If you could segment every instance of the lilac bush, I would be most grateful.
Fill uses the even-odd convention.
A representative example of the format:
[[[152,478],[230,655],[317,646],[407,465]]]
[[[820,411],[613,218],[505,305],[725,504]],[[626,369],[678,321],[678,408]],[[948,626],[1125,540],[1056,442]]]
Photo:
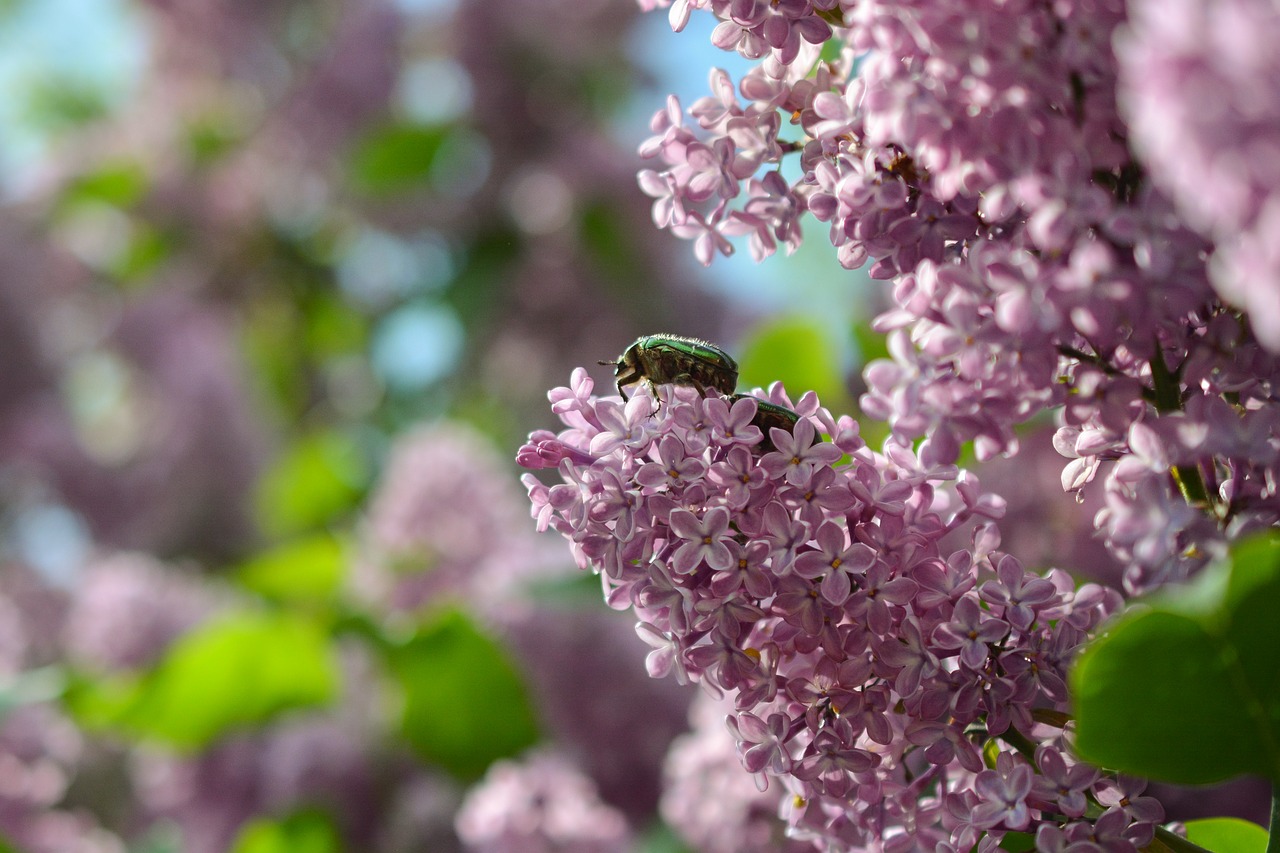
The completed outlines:
[[[714,43],[760,62],[736,82],[720,69],[711,71],[711,93],[685,109],[673,98],[652,120],[653,135],[639,149],[654,164],[638,175],[656,224],[692,241],[704,264],[745,235],[756,259],[797,246],[809,216],[823,223],[843,265],[893,282],[893,304],[874,324],[889,336],[892,359],[867,366],[863,411],[890,424],[902,443],[928,436],[940,462],[952,463],[968,441],[980,460],[1018,450],[1015,427],[1048,410],[1059,411],[1063,487],[1070,492],[1105,477],[1106,505],[1095,521],[1135,593],[1188,575],[1240,534],[1277,521],[1275,418],[1271,387],[1277,376],[1273,192],[1277,186],[1275,53],[1266,47],[1280,20],[1268,2],[1137,4],[1130,22],[1122,2],[933,4],[803,0],[781,3],[682,0],[641,4],[667,7],[678,31],[693,13],[717,16]]]
[[[1039,577],[999,548],[1003,500],[985,493],[976,478],[940,457],[932,438],[917,449],[890,436],[881,452],[868,448],[850,416],[834,417],[810,391],[793,404],[779,384],[758,399],[793,408],[801,416],[793,431],[771,428],[771,451],[754,425],[756,398],[701,397],[689,387],[640,388],[624,406],[617,396],[596,397],[592,379],[580,368],[569,386],[549,392],[565,430],[534,432],[517,457],[529,469],[555,468],[563,482],[549,487],[530,474],[524,476],[539,526],[568,538],[579,565],[599,574],[608,604],[635,612],[650,675],[694,682],[734,700],[728,723],[745,770],[788,791],[783,807],[791,835],[835,849],[968,849],[983,838],[997,841],[1008,831],[1035,831],[1043,850],[1104,834],[1115,849],[1137,849],[1151,840],[1160,810],[1087,809],[1116,784],[1070,757],[1065,669],[1089,632],[1122,603],[1119,594],[1090,583],[1079,588],[1061,571]]]
[[[744,769],[783,788],[789,835],[834,850],[990,850],[1010,832],[1033,833],[1038,850],[1132,850],[1150,843],[1165,813],[1140,780],[1103,774],[1073,757],[1066,671],[1082,644],[1124,600],[1115,590],[1027,570],[996,528],[1007,505],[957,465],[967,448],[979,462],[1017,454],[1029,424],[1053,414],[1060,489],[1081,499],[1092,482],[1092,525],[1131,596],[1186,579],[1244,535],[1280,522],[1277,383],[1280,373],[1275,241],[1280,180],[1274,41],[1280,22],[1274,2],[975,2],[958,5],[847,0],[640,0],[642,9],[665,8],[677,32],[696,14],[715,17],[714,45],[756,62],[739,79],[713,68],[709,94],[685,108],[674,96],[653,116],[638,178],[657,226],[693,243],[695,258],[708,265],[743,238],[755,260],[798,248],[811,217],[822,225],[841,265],[892,283],[889,304],[872,325],[887,337],[889,357],[864,366],[861,412],[890,428],[882,448],[867,447],[852,419],[827,412],[810,392],[796,402],[796,427],[760,435],[752,402],[668,386],[641,390],[628,402],[594,395],[585,371],[548,395],[566,429],[534,432],[517,457],[528,469],[557,469],[556,485],[525,475],[537,524],[567,537],[579,565],[600,574],[608,604],[636,612],[651,674],[696,682],[734,702],[728,720]],[[793,406],[777,384],[760,400]]]
[[[1280,258],[1275,249],[1280,232],[1280,196],[1277,192],[1280,163],[1280,105],[1273,82],[1280,73],[1280,60],[1272,47],[1280,34],[1280,17],[1273,3],[1251,0],[1223,3],[1130,3],[1130,23],[1118,46],[1119,73],[1118,100],[1131,129],[1134,145],[1149,170],[1151,181],[1169,194],[1182,218],[1217,247],[1208,267],[1212,284],[1224,299],[1249,311],[1252,328],[1273,352],[1280,346]]]

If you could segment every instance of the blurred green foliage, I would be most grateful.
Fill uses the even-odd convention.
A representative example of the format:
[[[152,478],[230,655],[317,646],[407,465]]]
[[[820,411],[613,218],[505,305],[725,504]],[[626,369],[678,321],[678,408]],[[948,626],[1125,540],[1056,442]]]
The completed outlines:
[[[132,159],[118,159],[103,163],[73,178],[57,197],[57,210],[63,210],[86,203],[99,203],[127,209],[138,203],[144,196],[149,187],[149,177],[143,165]]]
[[[68,705],[86,726],[118,730],[139,738],[189,750],[202,748],[236,728],[266,723],[284,710],[324,706],[336,698],[340,678],[327,634],[314,622],[293,613],[233,612],[212,619],[177,640],[156,668],[133,679],[122,676],[95,681],[87,679],[69,688]]]
[[[756,328],[743,343],[739,357],[740,385],[766,387],[774,381],[782,381],[794,401],[807,390],[814,390],[826,406],[837,412],[846,409],[848,396],[845,390],[843,374],[839,368],[838,348],[825,328],[813,321],[800,317],[772,321]]]
[[[78,75],[48,74],[29,80],[20,105],[24,122],[35,129],[58,134],[84,125],[107,116],[110,99],[109,93],[101,86]]]
[[[664,825],[658,825],[636,840],[634,853],[694,853],[670,828]]]
[[[236,573],[236,579],[245,588],[275,602],[288,605],[305,606],[332,602],[339,591],[345,576],[348,554],[345,542],[328,532],[318,532],[285,542],[265,550],[241,565]]]
[[[1267,849],[1268,837],[1267,830],[1251,822],[1236,818],[1213,818],[1186,821],[1187,840],[1200,847],[1218,853],[1262,853]]]
[[[1071,671],[1071,688],[1076,701],[1077,749],[1082,758],[1100,766],[1176,783],[1207,784],[1243,774],[1258,774],[1280,784],[1280,622],[1280,537],[1264,534],[1233,547],[1230,559],[1203,571],[1191,584],[1171,588],[1130,609],[1088,646]]]
[[[440,153],[457,131],[452,125],[428,125],[408,123],[395,123],[372,131],[355,147],[351,163],[351,177],[357,188],[371,194],[381,196],[404,192],[431,183]]]
[[[274,536],[286,536],[322,526],[334,521],[357,505],[365,490],[369,474],[367,464],[359,445],[349,437],[335,430],[326,430],[299,437],[292,446],[288,447],[261,478],[256,499],[257,517],[263,530]]]
[[[280,820],[259,819],[248,822],[243,828],[229,853],[340,853],[344,848],[340,835],[332,819],[322,812],[306,809]]]
[[[460,610],[442,612],[421,627],[409,641],[388,646],[385,651],[388,667],[403,693],[402,735],[419,756],[463,779],[477,779],[493,761],[515,755],[536,742],[540,731],[526,689],[516,667],[501,646],[485,634]]]

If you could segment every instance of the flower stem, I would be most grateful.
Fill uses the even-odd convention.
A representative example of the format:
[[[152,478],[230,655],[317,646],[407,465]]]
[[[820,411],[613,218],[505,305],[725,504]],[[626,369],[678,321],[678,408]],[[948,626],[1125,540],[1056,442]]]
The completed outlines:
[[[1210,853],[1207,850],[1173,833],[1161,826],[1157,826],[1155,830],[1155,837],[1152,843],[1143,849],[1149,853],[1162,850],[1174,851],[1174,853]]]
[[[1168,368],[1159,348],[1149,361],[1155,395],[1155,404],[1158,411],[1164,413],[1179,411],[1182,407],[1182,398],[1177,377]],[[1195,465],[1173,465],[1171,472],[1172,476],[1181,494],[1189,505],[1214,511],[1201,471]]]
[[[1035,746],[1023,735],[1011,726],[1007,731],[1000,735],[998,739],[1013,747],[1034,766]]]
[[[1280,853],[1280,784],[1272,784],[1271,811],[1269,829],[1269,838],[1266,853]]]

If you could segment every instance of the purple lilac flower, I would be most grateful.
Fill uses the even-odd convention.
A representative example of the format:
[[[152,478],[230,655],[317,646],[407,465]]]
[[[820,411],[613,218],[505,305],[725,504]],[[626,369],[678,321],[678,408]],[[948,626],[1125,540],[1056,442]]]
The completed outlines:
[[[624,853],[631,848],[630,830],[623,815],[601,801],[592,782],[563,757],[549,752],[529,754],[519,761],[500,761],[491,767],[483,780],[469,792],[458,812],[455,823],[458,834],[466,849],[478,853],[540,853],[551,850],[571,851],[575,853]]]
[[[178,568],[166,566],[153,558],[142,554],[122,553],[97,558],[84,568],[75,589],[63,629],[63,640],[70,660],[102,670],[142,669],[158,661],[172,641],[208,616],[218,605],[217,595],[193,577],[184,576]]]
[[[528,532],[521,532],[519,492],[513,490],[491,445],[462,425],[439,423],[406,433],[394,444],[364,520],[361,551],[354,565],[352,582],[358,596],[391,614],[417,611],[452,596],[496,604],[492,589],[509,590],[520,580],[562,570],[564,559]],[[625,525],[626,505],[595,508]],[[563,400],[571,399],[573,392],[566,388]]]
[[[734,702],[727,720],[745,770],[788,791],[790,832],[843,849],[859,840],[920,834],[959,845],[976,826],[998,833],[1053,819],[1031,806],[1038,767],[1002,748],[994,770],[983,770],[981,750],[1011,730],[1035,744],[1056,742],[1062,732],[1035,723],[1032,708],[1066,709],[1062,680],[1073,651],[1120,600],[1085,588],[1077,593],[1065,575],[1034,576],[1001,550],[991,520],[1003,507],[982,494],[975,478],[949,464],[927,464],[892,435],[877,453],[808,395],[795,405],[777,385],[768,398],[802,413],[793,436],[775,430],[772,452],[715,429],[686,439],[689,425],[718,401],[677,385],[637,391],[648,419],[635,425],[647,444],[598,443],[607,428],[594,411],[617,406],[617,398],[589,398],[590,380],[580,368],[572,377],[579,405],[560,414],[567,428],[553,438],[538,432],[533,442],[565,444],[555,462],[525,446],[518,457],[541,469],[553,466],[561,482],[552,488],[525,474],[535,519],[563,534],[581,563],[600,575],[610,604],[634,611],[639,635],[651,646],[649,674],[695,681]],[[848,498],[829,505],[793,499],[818,479],[843,486]],[[947,795],[976,796],[974,822],[953,825],[943,804]],[[1070,806],[1078,781],[1047,757],[1044,765]],[[644,474],[677,461],[698,461],[679,477]],[[1140,834],[1154,816],[1141,811],[1119,830]],[[625,522],[595,506],[629,507]],[[841,443],[811,440],[835,432]],[[955,549],[963,529],[972,543]],[[886,800],[893,808],[867,807]]]
[[[1030,812],[1026,800],[1032,789],[1033,771],[1029,765],[1015,757],[1013,753],[1003,753],[998,757],[996,768],[979,771],[974,782],[974,789],[981,799],[974,809],[973,821],[976,826],[998,827],[1015,830],[1024,829],[1030,821]]]
[[[1086,794],[1099,775],[1096,769],[1080,763],[1069,764],[1061,752],[1047,745],[1042,745],[1037,752],[1035,761],[1041,773],[1033,781],[1033,801],[1073,818],[1082,817],[1087,807]]]
[[[91,301],[84,315],[94,347],[68,340],[50,319],[92,291],[84,281],[60,282],[33,299],[15,294],[11,283],[0,284],[6,293],[0,324],[20,323],[43,341],[39,377],[30,377],[0,423],[0,464],[36,475],[45,489],[85,518],[96,541],[109,548],[242,556],[254,538],[248,496],[260,473],[266,445],[264,431],[251,406],[246,371],[238,358],[232,325],[209,306],[173,288],[162,288],[110,310]],[[60,402],[58,384],[74,383],[105,372],[120,381],[92,416],[73,412]],[[67,259],[41,252],[41,269],[52,269]],[[9,350],[19,349],[21,337],[9,344]],[[21,352],[8,353],[21,363]]]
[[[1249,311],[1254,330],[1272,351],[1280,349],[1280,259],[1274,252],[1280,228],[1280,100],[1272,83],[1280,73],[1280,61],[1273,47],[1280,35],[1280,11],[1267,0],[1140,2],[1129,4],[1130,17],[1117,42],[1119,73],[1118,97],[1133,134],[1134,144],[1156,184],[1170,193],[1186,221],[1218,245],[1211,271],[1214,285],[1225,299]]]
[[[592,777],[603,799],[638,825],[652,816],[659,800],[661,768],[670,741],[686,729],[691,694],[672,679],[654,680],[636,662],[637,643],[632,621],[624,614],[598,608],[568,610],[555,604],[511,609],[498,618],[497,630],[521,665],[540,720],[560,751]]]
[[[734,740],[724,728],[723,721],[732,706],[723,700],[717,702],[705,694],[699,694],[691,710],[692,730],[673,741],[665,762],[663,794],[660,806],[662,817],[692,848],[709,853],[798,853],[812,849],[810,843],[785,838],[786,824],[779,818],[779,801],[787,795],[775,786],[762,792],[744,772],[734,747]]]
[[[76,796],[78,805],[71,805],[68,792],[98,755],[84,733],[65,713],[45,698],[56,691],[48,670],[39,671],[53,663],[61,652],[61,633],[68,609],[67,592],[50,587],[40,575],[17,562],[0,560],[0,681],[11,703],[0,718],[0,838],[29,853],[124,853],[124,842],[101,824],[90,808],[103,804],[108,808],[121,805],[116,792],[99,797]]]
[[[120,839],[100,827],[90,815],[60,807],[85,752],[84,736],[70,721],[50,706],[39,704],[19,707],[8,712],[0,726],[0,764],[3,768],[4,783],[0,795],[0,836],[30,853],[123,853],[125,846]]]
[[[1265,350],[1222,299],[1250,312],[1251,327],[1265,346],[1280,349],[1280,176],[1274,79],[1280,17],[1267,1],[1137,3],[1128,23],[1120,0],[1088,4],[987,3],[965,8],[963,25],[944,7],[866,2],[688,2],[672,10],[681,27],[695,9],[719,19],[712,42],[761,61],[735,83],[721,70],[711,74],[711,93],[687,113],[670,100],[640,152],[654,162],[641,181],[655,201],[655,220],[691,241],[704,264],[734,249],[730,237],[749,236],[754,257],[764,258],[779,240],[798,246],[806,212],[824,224],[841,262],[893,283],[892,303],[874,325],[889,336],[890,358],[867,366],[863,412],[889,422],[901,444],[922,439],[921,458],[927,465],[951,464],[967,441],[982,461],[1019,451],[1015,426],[1053,408],[1082,441],[1069,445],[1061,483],[1069,493],[1102,479],[1106,506],[1093,520],[1100,538],[1124,569],[1124,587],[1136,593],[1188,575],[1241,533],[1280,521],[1279,464],[1270,389],[1280,376],[1280,361]],[[716,192],[707,192],[708,172],[689,152],[716,151]],[[819,62],[807,39],[837,42],[839,58]],[[1148,428],[1162,438],[1162,454],[1143,458],[1141,433]],[[791,482],[806,481],[812,465],[797,453]],[[780,169],[788,158],[798,160],[798,177],[788,182]],[[1212,448],[1205,435],[1234,436],[1229,448]],[[1204,91],[1228,93],[1206,110]]]

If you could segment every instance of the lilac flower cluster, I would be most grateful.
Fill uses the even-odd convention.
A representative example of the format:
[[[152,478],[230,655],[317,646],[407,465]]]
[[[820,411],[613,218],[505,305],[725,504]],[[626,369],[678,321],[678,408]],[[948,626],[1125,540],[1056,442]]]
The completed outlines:
[[[564,569],[562,555],[522,526],[523,500],[492,445],[466,426],[445,420],[404,433],[392,446],[383,475],[371,498],[363,521],[359,555],[354,564],[351,585],[354,596],[389,618],[456,601],[484,602],[491,609],[501,602],[503,595],[481,594],[481,590],[518,590],[521,583]]]
[[[534,432],[517,457],[529,469],[555,469],[563,482],[548,486],[529,473],[524,476],[539,527],[555,529],[568,539],[579,565],[599,574],[610,606],[635,610],[638,635],[654,648],[647,661],[650,674],[695,682],[735,700],[728,723],[747,771],[783,785],[789,833],[836,849],[968,850],[976,843],[993,844],[1010,831],[1035,831],[1040,849],[1052,851],[1084,839],[1117,850],[1135,850],[1151,839],[1160,808],[1100,807],[1110,782],[1071,758],[1065,744],[1065,669],[1086,634],[1121,603],[1119,594],[1091,584],[1078,589],[1064,572],[1037,577],[998,547],[1003,501],[983,493],[976,478],[947,461],[948,452],[932,437],[917,450],[891,436],[880,453],[869,449],[849,416],[833,417],[810,391],[794,404],[777,384],[766,398],[801,415],[793,430],[770,429],[771,451],[755,425],[756,399],[700,398],[693,389],[662,385],[656,396],[642,387],[630,400],[595,396],[587,371],[577,369],[570,384],[548,394],[566,430]]]
[[[1253,329],[1271,350],[1280,350],[1280,188],[1280,96],[1274,83],[1280,76],[1280,57],[1273,48],[1280,36],[1280,10],[1268,0],[1232,0],[1228,2],[1181,0],[1172,3],[1130,2],[1130,21],[1118,46],[1120,99],[1137,147],[1154,183],[1170,193],[1184,219],[1216,244],[1215,257],[1209,268],[1213,284],[1224,298],[1249,311]]]
[[[92,759],[90,742],[72,720],[49,699],[56,691],[55,682],[48,682],[50,662],[57,659],[59,628],[68,609],[65,591],[48,587],[36,573],[15,562],[0,559],[0,688],[8,705],[0,716],[0,839],[30,853],[122,853],[127,847],[122,839],[103,826],[85,801],[74,803],[68,795],[79,774]]]
[[[661,812],[664,822],[675,830],[691,849],[707,853],[805,853],[812,850],[812,844],[796,839],[787,839],[784,834],[786,826],[779,817],[779,803],[785,793],[776,786],[766,791],[759,790],[749,775],[744,773],[732,739],[724,726],[725,715],[733,710],[733,704],[724,699],[714,700],[706,693],[700,693],[694,701],[690,714],[691,730],[672,743],[666,759]]]
[[[0,826],[4,839],[31,853],[123,853],[125,847],[121,839],[100,826],[90,813],[63,806],[63,801],[83,757],[86,745],[80,732],[66,717],[49,705],[29,705],[11,710],[0,723],[0,765],[4,780],[0,790]]]
[[[141,670],[158,662],[173,641],[214,612],[227,596],[202,584],[194,574],[185,574],[148,555],[132,552],[95,555],[83,569],[60,633],[69,659],[76,664],[95,671]]]
[[[546,851],[566,851],[570,853],[623,853],[631,848],[630,830],[623,815],[600,800],[592,781],[565,758],[552,752],[535,752],[518,761],[501,761],[491,767],[483,780],[469,792],[457,814],[455,824],[458,835],[467,850],[473,853],[542,853]]]
[[[889,336],[892,359],[868,365],[863,411],[889,423],[903,444],[929,435],[938,462],[954,462],[963,443],[972,442],[979,459],[1017,452],[1016,426],[1049,409],[1060,410],[1064,489],[1075,492],[1104,471],[1107,504],[1094,523],[1126,570],[1125,585],[1133,593],[1185,576],[1240,533],[1280,521],[1273,391],[1280,365],[1217,293],[1264,314],[1264,341],[1273,341],[1275,309],[1275,260],[1268,202],[1277,184],[1274,93],[1257,91],[1272,75],[1274,11],[1264,3],[1238,0],[1224,17],[1195,0],[1139,16],[1123,45],[1136,131],[1151,150],[1156,181],[1148,181],[1117,105],[1118,65],[1112,38],[1124,22],[1124,4],[1116,0],[977,2],[958,10],[943,4],[796,0],[762,16],[763,3],[680,0],[669,7],[677,30],[697,8],[719,17],[716,44],[762,61],[737,82],[713,69],[711,93],[685,112],[674,98],[656,115],[640,153],[661,164],[638,175],[658,225],[693,241],[703,263],[732,250],[731,237],[746,236],[756,259],[799,245],[805,213],[826,224],[842,264],[893,282],[893,305],[874,325]],[[1182,208],[1200,205],[1202,178],[1242,165],[1216,185],[1209,223],[1179,215]],[[1226,130],[1192,92],[1230,90]],[[1244,52],[1220,49],[1226,38],[1260,18]],[[1174,172],[1188,134],[1202,157],[1190,157],[1194,178]],[[840,50],[833,62],[817,61],[825,32]],[[1214,39],[1200,39],[1199,19],[1213,20]],[[796,154],[795,180],[784,179],[783,160]],[[1231,245],[1210,243],[1243,228],[1245,236]],[[1149,74],[1157,60],[1169,73]],[[1180,208],[1160,193],[1171,188]]]

